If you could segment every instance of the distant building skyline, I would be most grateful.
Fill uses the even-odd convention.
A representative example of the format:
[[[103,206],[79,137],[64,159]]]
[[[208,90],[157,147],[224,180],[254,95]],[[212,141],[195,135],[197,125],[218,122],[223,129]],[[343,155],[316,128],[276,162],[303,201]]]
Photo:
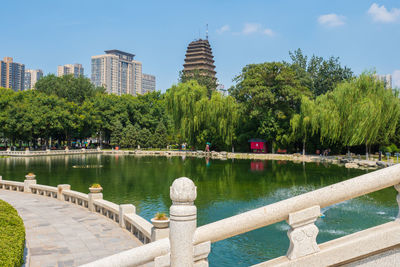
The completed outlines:
[[[153,92],[156,90],[156,77],[153,75],[143,73],[142,76],[142,92],[140,93],[144,94],[148,93]]]
[[[92,62],[92,67],[91,80],[94,85],[99,86],[103,86],[106,88],[106,92],[118,95],[128,94],[135,95],[142,94],[142,63],[134,59],[135,55],[133,54],[114,49],[115,50],[106,50],[104,55],[92,56],[91,60]]]
[[[33,89],[37,81],[43,77],[43,71],[40,69],[36,70],[32,70],[28,69],[29,70],[25,70],[24,83],[24,90],[26,90]]]
[[[385,74],[381,75],[378,74],[374,76],[379,80],[383,82],[386,89],[392,89],[392,75],[390,74]]]
[[[71,64],[59,65],[57,69],[57,76],[60,77],[66,75],[73,74],[75,78],[78,78],[80,76],[84,76],[84,69],[82,66],[82,64],[74,63],[76,64]]]
[[[0,61],[0,87],[9,88],[10,88],[15,91],[20,91],[24,90],[24,84],[25,66],[24,64],[13,62],[13,58],[11,57],[4,57],[2,61]]]

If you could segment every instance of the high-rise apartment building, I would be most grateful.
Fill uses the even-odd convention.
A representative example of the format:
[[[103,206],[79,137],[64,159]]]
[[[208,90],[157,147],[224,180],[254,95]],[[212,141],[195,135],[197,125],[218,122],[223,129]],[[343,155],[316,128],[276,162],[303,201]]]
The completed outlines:
[[[73,74],[75,78],[77,78],[84,75],[84,69],[81,64],[77,64],[67,64],[62,66],[58,66],[57,72],[57,76],[60,77],[64,75],[66,75]]]
[[[212,51],[211,47],[209,43],[208,39],[202,40],[204,39],[200,39],[190,43],[187,48],[185,59],[184,68],[183,72],[187,74],[191,72],[198,71],[202,75],[208,76],[214,78],[216,74]]]
[[[24,90],[33,89],[36,83],[39,79],[43,77],[43,71],[39,69],[37,70],[27,70],[25,71],[24,84]]]
[[[391,89],[392,87],[392,75],[390,74],[387,74],[383,75],[375,75],[375,77],[379,80],[383,82],[386,89]]]
[[[20,91],[24,90],[24,83],[25,65],[23,64],[13,62],[13,58],[9,57],[4,57],[4,58],[0,63],[0,87],[10,88],[14,90],[15,91]]]
[[[134,54],[132,54],[118,50],[107,50],[105,55],[94,56],[91,58],[92,64],[92,72],[91,79],[93,84],[97,86],[104,86],[107,92],[119,95],[128,94],[135,95],[142,94],[142,63],[138,61],[134,60]]]
[[[154,75],[146,74],[143,73],[142,76],[142,91],[141,93],[143,94],[151,92],[154,92],[156,89],[156,78]]]

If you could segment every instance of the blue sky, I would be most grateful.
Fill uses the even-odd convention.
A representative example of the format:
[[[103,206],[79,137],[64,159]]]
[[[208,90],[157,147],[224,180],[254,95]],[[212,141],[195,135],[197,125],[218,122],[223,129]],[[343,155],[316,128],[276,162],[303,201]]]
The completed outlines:
[[[197,38],[205,36],[205,24],[209,24],[209,38],[214,54],[218,80],[227,87],[233,84],[232,80],[246,64],[273,61],[289,60],[288,51],[300,48],[308,55],[314,54],[322,57],[338,56],[343,64],[348,66],[357,74],[375,67],[378,74],[394,73],[394,84],[400,87],[400,0],[377,1],[359,0],[312,0],[306,1],[284,0],[278,1],[232,0],[196,1],[192,0],[180,1],[100,1],[85,0],[53,1],[10,1],[0,0],[0,23],[1,27],[0,57],[9,56],[14,57],[14,61],[22,63],[29,69],[41,69],[46,73],[56,73],[58,65],[77,63],[83,64],[86,76],[90,77],[90,56],[102,54],[106,49],[118,49],[136,54],[136,59],[143,63],[143,72],[156,75],[158,90],[164,91],[176,82],[184,60],[184,56],[188,43]]]

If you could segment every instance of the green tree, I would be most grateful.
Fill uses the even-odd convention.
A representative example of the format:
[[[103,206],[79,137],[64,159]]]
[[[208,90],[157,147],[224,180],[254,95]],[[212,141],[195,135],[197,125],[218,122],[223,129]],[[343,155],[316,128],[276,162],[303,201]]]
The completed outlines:
[[[120,120],[116,120],[113,124],[111,136],[110,140],[110,144],[113,146],[120,146],[122,142],[123,138],[123,131],[124,129]]]
[[[136,148],[138,144],[139,140],[139,134],[140,128],[137,123],[134,126],[130,123],[129,122],[125,128],[124,127],[122,140],[121,142],[121,146],[126,147],[132,147]]]
[[[217,79],[213,77],[208,73],[204,71],[196,70],[192,70],[194,71],[181,71],[179,75],[180,76],[179,81],[180,83],[184,83],[193,80],[197,81],[199,85],[204,86],[207,88],[207,93],[208,97],[211,97],[213,91],[215,91],[217,87]]]
[[[138,140],[139,145],[143,148],[148,148],[152,145],[150,141],[151,141],[150,139],[152,134],[151,134],[150,130],[146,128],[143,128],[139,131]]]
[[[39,80],[35,85],[35,89],[38,91],[48,95],[53,94],[59,97],[64,98],[68,101],[78,103],[82,103],[88,98],[93,97],[96,93],[105,91],[104,87],[96,87],[91,83],[90,79],[80,76],[76,78],[72,75],[66,75],[59,77],[51,74],[46,76]]]
[[[384,144],[389,142],[390,138],[394,135],[400,114],[400,105],[399,100],[391,91],[385,89],[383,83],[377,80],[372,73],[363,73],[358,77],[351,80],[340,83],[333,91],[321,96],[317,97],[316,102],[319,128],[322,140],[332,143],[338,142],[349,148],[352,146],[365,144],[367,157],[371,146],[377,144]]]
[[[240,105],[240,109],[242,113],[240,126],[238,134],[238,139],[240,143],[247,144],[248,139],[257,137],[265,139],[273,144],[287,145],[289,141],[290,123],[292,116],[298,112],[300,108],[301,97],[304,95],[308,96],[311,95],[309,89],[303,86],[296,73],[287,63],[274,62],[246,65],[241,74],[233,79],[237,84],[229,89],[230,93]]]
[[[292,61],[291,66],[295,69],[298,76],[304,86],[311,89],[314,96],[317,96],[333,90],[337,84],[345,80],[351,79],[353,77],[353,73],[350,68],[346,67],[347,66],[342,67],[338,57],[331,57],[326,60],[324,58],[313,55],[309,60],[307,56],[304,55],[300,48],[290,53],[289,54]]]
[[[318,126],[316,118],[315,109],[315,105],[314,101],[303,95],[301,103],[300,113],[294,115],[290,121],[290,123],[292,130],[292,136],[294,140],[301,138],[303,145],[303,155],[305,155],[306,146],[306,142],[309,137],[314,134]]]
[[[203,148],[207,142],[212,142],[219,149],[224,149],[231,146],[235,136],[236,127],[238,122],[238,107],[232,97],[224,97],[218,92],[213,92],[210,100],[207,95],[207,88],[198,84],[197,81],[191,80],[191,81],[173,86],[167,90],[166,96],[169,110],[172,115],[175,127],[177,136],[180,135],[184,142],[188,142],[190,145]]]
[[[160,122],[157,127],[155,131],[152,136],[151,141],[151,145],[156,148],[166,148],[167,144],[168,146],[167,137],[167,130],[163,123],[161,122]]]

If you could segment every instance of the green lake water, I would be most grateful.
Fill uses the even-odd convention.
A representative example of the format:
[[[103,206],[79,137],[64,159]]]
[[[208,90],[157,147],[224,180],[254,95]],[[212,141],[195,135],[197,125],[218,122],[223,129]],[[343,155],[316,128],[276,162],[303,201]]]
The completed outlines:
[[[149,220],[157,212],[168,212],[171,202],[169,196],[169,188],[174,179],[184,176],[192,179],[197,187],[197,199],[195,203],[198,209],[198,225],[202,225],[316,189],[366,173],[366,171],[345,168],[340,166],[311,163],[296,163],[285,161],[214,160],[174,157],[144,157],[109,155],[76,155],[28,158],[0,158],[0,174],[4,179],[22,181],[28,172],[34,172],[37,176],[37,183],[54,186],[65,183],[70,184],[73,190],[87,193],[89,185],[96,182],[102,185],[104,198],[119,204],[130,203],[135,205],[139,214]],[[392,187],[362,197],[340,203],[324,209],[325,218],[319,218],[315,224],[319,227],[318,242],[320,243],[393,220],[397,214],[396,192]],[[212,245],[212,251],[209,258],[211,266],[248,266],[286,254],[289,244],[286,232],[290,228],[284,221],[276,224],[218,242]],[[88,165],[97,168],[81,168]]]

